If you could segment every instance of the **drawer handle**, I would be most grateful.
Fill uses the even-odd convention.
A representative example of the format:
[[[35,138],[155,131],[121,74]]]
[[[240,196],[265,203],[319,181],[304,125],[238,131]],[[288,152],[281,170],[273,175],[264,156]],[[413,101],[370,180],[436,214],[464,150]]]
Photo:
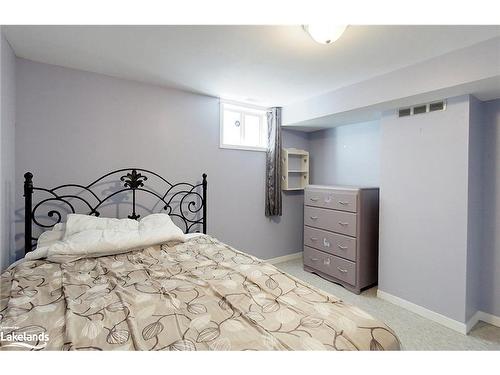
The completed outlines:
[[[318,218],[318,216],[311,216],[309,217],[313,220],[317,220]]]
[[[325,258],[327,259],[324,259],[323,263],[325,264],[323,265],[330,265],[330,258]]]
[[[349,247],[346,246],[343,246],[339,244],[337,245],[339,249],[345,250]]]
[[[347,273],[348,271],[345,269],[343,269],[339,267],[337,267],[338,270],[343,273]]]
[[[320,199],[316,197],[310,197],[310,200],[314,202],[318,201]]]
[[[344,205],[349,205],[349,202],[343,201],[338,201],[339,204]]]
[[[313,258],[309,257],[310,260],[315,262],[318,261],[320,260],[317,258]]]
[[[318,239],[319,238],[311,237],[310,236],[310,240],[313,241],[317,241]]]
[[[339,220],[338,224],[343,226],[347,226],[349,224],[346,222],[340,222]]]
[[[330,247],[330,241],[329,243],[325,237],[323,240],[323,246],[326,247]]]

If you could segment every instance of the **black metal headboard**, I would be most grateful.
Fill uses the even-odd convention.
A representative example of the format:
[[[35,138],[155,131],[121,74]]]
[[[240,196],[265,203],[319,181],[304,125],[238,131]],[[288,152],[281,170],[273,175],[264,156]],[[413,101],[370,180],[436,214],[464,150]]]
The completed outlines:
[[[62,221],[63,215],[60,207],[54,204],[64,205],[67,213],[83,213],[100,217],[100,210],[114,197],[127,192],[132,192],[131,213],[128,218],[137,219],[141,216],[136,213],[136,195],[138,191],[153,197],[162,205],[162,210],[185,225],[185,234],[201,226],[203,233],[207,234],[207,174],[202,174],[202,183],[194,184],[184,182],[172,184],[157,173],[138,168],[124,168],[107,173],[87,185],[83,185],[70,183],[51,188],[34,187],[33,182],[33,174],[29,172],[24,174],[25,220],[25,253],[31,251],[36,244],[38,237],[33,236],[33,224],[43,229],[51,228]],[[99,185],[108,179],[112,179],[116,176],[115,190],[101,197],[96,190]],[[159,191],[145,187],[144,182],[153,176],[165,186]],[[47,196],[33,206],[34,192],[42,192]],[[41,217],[53,219],[48,223],[41,222]],[[68,193],[67,189],[79,189],[78,193]],[[77,212],[76,203],[85,208]],[[40,217],[38,211],[48,212]],[[46,207],[48,211],[44,211],[41,207]],[[108,189],[103,192],[111,191]]]

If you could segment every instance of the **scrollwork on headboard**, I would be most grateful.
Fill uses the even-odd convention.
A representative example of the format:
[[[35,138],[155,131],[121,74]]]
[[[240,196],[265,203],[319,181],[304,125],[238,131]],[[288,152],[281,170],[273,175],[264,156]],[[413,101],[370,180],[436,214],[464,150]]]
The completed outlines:
[[[132,192],[132,211],[128,218],[137,220],[141,216],[137,212],[137,207],[145,207],[136,202],[139,193],[152,197],[155,202],[154,206],[160,203],[163,212],[169,214],[178,225],[184,225],[184,232],[199,231],[200,227],[203,233],[207,233],[207,175],[203,173],[201,183],[195,184],[184,182],[172,184],[160,175],[145,169],[135,168],[126,168],[110,172],[100,177],[87,185],[73,184],[65,184],[50,189],[33,186],[33,174],[29,172],[25,173],[24,189],[25,205],[25,253],[31,251],[36,243],[37,239],[33,234],[33,224],[42,229],[48,229],[61,222],[65,213],[82,213],[90,215],[100,216],[102,208],[122,194]],[[154,176],[158,181],[167,186],[158,190],[145,186],[145,181]],[[114,188],[101,191],[102,197],[98,195],[98,187],[110,178],[115,183]],[[45,198],[41,199],[33,206],[33,198],[36,191],[45,194]],[[48,218],[52,219],[47,223],[42,220]],[[77,206],[83,207],[80,211]],[[73,191],[67,193],[68,189]],[[74,193],[75,189],[80,191]]]

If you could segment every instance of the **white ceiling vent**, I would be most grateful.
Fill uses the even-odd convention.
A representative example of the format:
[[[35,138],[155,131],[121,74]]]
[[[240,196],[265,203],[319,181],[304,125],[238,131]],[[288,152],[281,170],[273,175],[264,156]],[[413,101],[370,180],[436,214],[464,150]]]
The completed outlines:
[[[411,107],[399,108],[398,111],[398,117],[405,117],[413,115],[422,114],[429,112],[441,111],[446,109],[446,100],[441,100],[425,104],[416,105]]]

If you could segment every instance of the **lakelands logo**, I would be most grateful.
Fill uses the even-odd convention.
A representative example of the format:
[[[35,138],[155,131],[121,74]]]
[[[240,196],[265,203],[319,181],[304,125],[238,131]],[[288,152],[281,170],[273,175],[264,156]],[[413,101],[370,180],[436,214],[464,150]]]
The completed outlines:
[[[49,340],[49,335],[45,332],[40,332],[26,331],[15,329],[7,333],[0,329],[0,341],[2,347],[16,347],[32,349],[42,349],[46,347]]]

